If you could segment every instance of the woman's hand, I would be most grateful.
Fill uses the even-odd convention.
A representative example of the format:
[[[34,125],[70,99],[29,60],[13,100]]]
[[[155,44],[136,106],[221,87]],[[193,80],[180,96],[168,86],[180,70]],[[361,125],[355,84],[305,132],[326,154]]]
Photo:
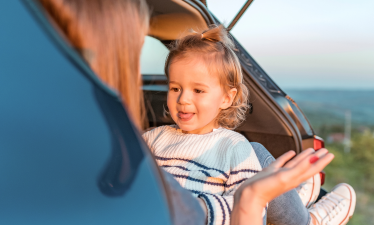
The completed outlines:
[[[276,197],[296,187],[317,173],[321,171],[324,167],[330,163],[334,156],[325,149],[321,149],[316,152],[312,149],[307,149],[291,160],[289,160],[297,154],[294,151],[290,151],[284,154],[262,171],[245,181],[237,190],[234,197],[234,207],[231,218],[231,224],[239,225],[248,224],[262,224],[262,219],[261,217],[262,211],[266,204]]]

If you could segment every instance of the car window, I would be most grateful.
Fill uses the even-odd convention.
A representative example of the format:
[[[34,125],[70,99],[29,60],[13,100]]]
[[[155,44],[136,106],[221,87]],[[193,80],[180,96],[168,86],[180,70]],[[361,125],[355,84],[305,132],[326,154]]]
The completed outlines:
[[[141,74],[164,75],[164,64],[169,51],[165,46],[165,45],[158,40],[152,37],[146,36],[141,55]]]

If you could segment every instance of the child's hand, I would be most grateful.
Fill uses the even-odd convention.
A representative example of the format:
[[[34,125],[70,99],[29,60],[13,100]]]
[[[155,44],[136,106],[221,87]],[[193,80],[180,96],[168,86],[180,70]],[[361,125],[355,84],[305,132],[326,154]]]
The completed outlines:
[[[245,224],[240,221],[254,222],[254,217],[260,217],[262,209],[266,206],[266,204],[276,197],[296,187],[306,180],[322,170],[326,165],[330,163],[334,156],[325,149],[321,149],[316,152],[312,149],[307,149],[291,160],[290,159],[297,154],[293,151],[290,151],[284,154],[262,171],[245,181],[238,189],[235,194],[234,207],[232,218],[232,224]]]

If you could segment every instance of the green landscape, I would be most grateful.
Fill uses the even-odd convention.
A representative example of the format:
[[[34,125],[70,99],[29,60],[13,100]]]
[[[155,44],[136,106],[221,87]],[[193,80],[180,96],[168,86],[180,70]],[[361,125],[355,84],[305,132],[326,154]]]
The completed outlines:
[[[374,91],[332,90],[288,90],[285,92],[294,99],[306,115],[313,127],[316,134],[324,139],[326,147],[329,151],[335,154],[335,159],[325,168],[326,176],[326,182],[323,187],[328,191],[337,184],[343,182],[348,183],[355,189],[357,196],[357,201],[355,214],[348,224],[353,225],[372,224],[374,216]],[[347,124],[351,125],[350,133],[351,133],[349,148],[347,148],[347,143],[342,140],[347,129]],[[351,119],[347,118],[349,114]]]

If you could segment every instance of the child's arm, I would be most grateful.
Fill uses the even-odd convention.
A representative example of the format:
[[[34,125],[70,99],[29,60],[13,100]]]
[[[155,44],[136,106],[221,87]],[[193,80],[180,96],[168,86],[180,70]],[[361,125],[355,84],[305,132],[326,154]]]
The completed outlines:
[[[230,223],[230,217],[232,206],[233,205],[228,203],[233,201],[234,197],[233,195],[229,196],[225,196],[212,194],[201,192],[202,193],[198,194],[198,198],[199,202],[205,213],[206,217],[206,224],[211,225],[229,225]]]

